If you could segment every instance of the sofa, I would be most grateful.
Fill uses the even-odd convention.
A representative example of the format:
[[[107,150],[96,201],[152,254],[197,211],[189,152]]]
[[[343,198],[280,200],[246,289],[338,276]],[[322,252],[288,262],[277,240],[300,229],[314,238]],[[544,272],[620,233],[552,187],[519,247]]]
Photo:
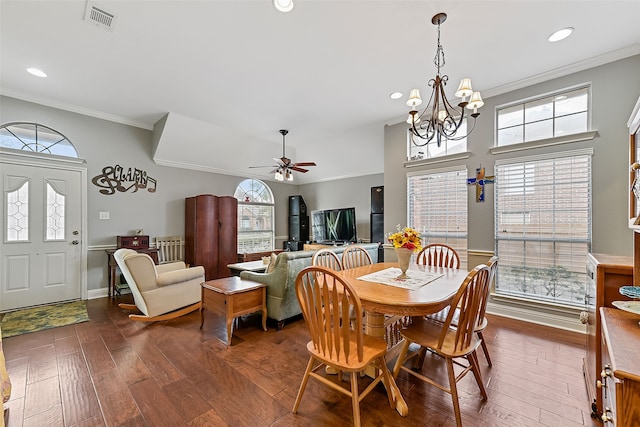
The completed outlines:
[[[276,321],[278,330],[282,329],[286,319],[302,314],[295,291],[295,281],[298,274],[302,269],[310,265],[315,250],[307,251],[282,252],[274,259],[275,265],[270,265],[270,272],[260,273],[245,271],[241,272],[240,278],[267,284],[267,317]],[[374,263],[378,263],[378,243],[360,244],[370,255]],[[349,246],[337,246],[328,248],[337,254],[341,260],[343,251]]]

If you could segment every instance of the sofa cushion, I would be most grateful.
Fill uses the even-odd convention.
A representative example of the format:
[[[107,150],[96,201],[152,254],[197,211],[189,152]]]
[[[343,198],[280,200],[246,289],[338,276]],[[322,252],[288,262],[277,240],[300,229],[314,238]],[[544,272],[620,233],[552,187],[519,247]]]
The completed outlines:
[[[270,257],[269,258],[270,260],[267,268],[265,272],[268,273],[269,273],[275,270],[276,266],[277,259],[277,255],[275,253],[271,253]]]

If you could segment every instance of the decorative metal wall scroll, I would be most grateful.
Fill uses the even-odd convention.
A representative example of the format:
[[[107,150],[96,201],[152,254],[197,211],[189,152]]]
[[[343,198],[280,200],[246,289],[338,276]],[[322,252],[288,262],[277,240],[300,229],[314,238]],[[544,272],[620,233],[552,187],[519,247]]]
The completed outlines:
[[[485,167],[480,167],[476,169],[476,177],[467,179],[467,185],[475,185],[476,189],[476,202],[485,202],[485,197],[484,188],[485,184],[490,184],[494,183],[494,176],[485,176]]]
[[[109,195],[115,194],[116,191],[123,192],[131,191],[135,193],[139,190],[147,189],[148,192],[156,192],[157,181],[147,175],[147,172],[136,168],[130,168],[126,169],[117,164],[114,166],[105,166],[102,170],[102,174],[96,176],[92,179],[92,183],[102,189],[98,191],[102,194]]]

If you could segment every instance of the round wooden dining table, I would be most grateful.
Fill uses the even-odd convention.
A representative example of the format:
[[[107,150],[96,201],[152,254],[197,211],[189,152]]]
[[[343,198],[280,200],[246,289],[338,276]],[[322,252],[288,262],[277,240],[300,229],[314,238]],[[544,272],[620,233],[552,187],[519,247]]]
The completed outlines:
[[[381,338],[385,338],[385,315],[412,316],[421,316],[436,313],[449,305],[468,273],[466,270],[412,264],[406,274],[410,277],[412,271],[431,273],[440,276],[436,279],[416,289],[408,289],[401,286],[402,282],[398,281],[398,286],[391,285],[368,280],[360,280],[361,277],[395,267],[400,275],[400,270],[397,263],[384,262],[341,271],[337,273],[354,288],[360,299],[365,312],[365,333],[372,336]],[[391,385],[396,401],[396,409],[401,416],[407,416],[408,408],[395,382],[393,380]],[[394,356],[392,352],[388,352],[388,360],[392,360]]]

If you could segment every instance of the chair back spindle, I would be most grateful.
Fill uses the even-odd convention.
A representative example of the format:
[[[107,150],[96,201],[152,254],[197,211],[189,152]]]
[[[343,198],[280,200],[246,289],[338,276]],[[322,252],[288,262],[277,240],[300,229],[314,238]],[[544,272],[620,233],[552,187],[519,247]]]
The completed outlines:
[[[155,244],[158,251],[158,260],[160,264],[162,264],[184,260],[184,248],[182,236],[170,236],[168,237],[157,237],[155,240]]]
[[[326,358],[336,362],[349,363],[351,357],[356,358],[360,363],[363,359],[363,346],[362,307],[360,299],[352,288],[331,270],[325,267],[312,266],[304,269],[298,276],[296,283],[296,293],[301,306],[303,316],[308,327],[315,350]],[[350,319],[350,312],[358,314],[354,319]],[[355,321],[355,328],[350,328],[350,321]]]
[[[490,271],[486,265],[479,265],[468,274],[451,303],[450,307],[457,307],[459,310],[450,309],[444,323],[438,344],[438,349],[442,349],[446,339],[451,329],[455,328],[454,351],[465,352],[469,349],[473,342],[474,338],[475,328],[478,322],[480,309],[483,299],[483,295],[487,293]],[[453,324],[457,313],[457,326]]]
[[[460,268],[460,259],[458,253],[450,246],[443,244],[431,244],[424,247],[418,254],[416,258],[416,263],[420,265],[437,266],[441,267],[456,268],[456,269]]]
[[[339,271],[342,270],[342,265],[340,259],[334,252],[329,249],[321,249],[314,253],[311,264],[315,266],[321,266],[326,267],[335,271]]]
[[[362,266],[374,264],[373,263],[372,259],[367,250],[360,246],[356,245],[351,245],[345,249],[342,255],[342,267],[344,270]]]

